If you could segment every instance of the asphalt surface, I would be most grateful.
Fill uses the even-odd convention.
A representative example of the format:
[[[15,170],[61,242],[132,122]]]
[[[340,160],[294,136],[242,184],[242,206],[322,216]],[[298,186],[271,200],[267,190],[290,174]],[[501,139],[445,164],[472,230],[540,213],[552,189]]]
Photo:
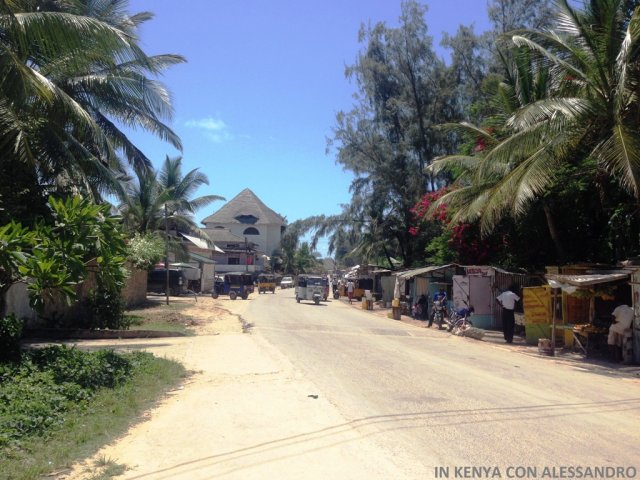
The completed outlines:
[[[121,348],[145,348],[161,356],[175,358],[196,372],[187,384],[175,392],[124,437],[96,454],[96,458],[108,458],[129,468],[122,478],[169,479],[379,479],[472,478],[572,478],[598,467],[611,478],[627,478],[640,472],[640,381],[638,368],[584,361],[581,356],[546,357],[521,342],[505,346],[498,334],[488,333],[482,341],[454,336],[404,317],[401,322],[389,319],[385,310],[365,311],[342,300],[330,300],[317,306],[310,302],[295,303],[293,290],[278,291],[275,295],[252,295],[248,301],[217,301],[239,315],[250,333],[228,332],[175,339],[82,343],[94,348],[99,344]],[[90,461],[64,478],[90,478]],[[208,304],[200,300],[198,307],[207,310]]]

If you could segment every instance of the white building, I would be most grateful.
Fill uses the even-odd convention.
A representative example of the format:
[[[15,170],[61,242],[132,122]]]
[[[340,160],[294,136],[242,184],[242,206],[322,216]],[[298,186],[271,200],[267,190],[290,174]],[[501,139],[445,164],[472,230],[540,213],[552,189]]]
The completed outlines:
[[[250,189],[246,188],[216,212],[202,220],[206,231],[214,242],[218,244],[220,235],[225,231],[238,238],[239,243],[253,244],[257,254],[271,256],[274,250],[279,249],[282,235],[286,222],[284,218],[265,205]],[[219,245],[223,250],[225,245]]]

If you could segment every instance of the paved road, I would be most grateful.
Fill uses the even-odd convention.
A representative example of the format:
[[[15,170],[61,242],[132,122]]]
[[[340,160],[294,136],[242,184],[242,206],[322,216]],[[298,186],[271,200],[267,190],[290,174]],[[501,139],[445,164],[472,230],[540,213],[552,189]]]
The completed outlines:
[[[249,301],[200,299],[188,315],[206,318],[216,305],[232,310],[253,327],[248,335],[232,328],[217,336],[220,326],[204,330],[204,335],[171,339],[83,342],[89,347],[141,348],[178,360],[195,373],[183,387],[175,391],[124,437],[97,453],[94,459],[109,459],[128,468],[123,478],[152,480],[251,479],[383,480],[449,478],[628,478],[630,473],[640,479],[640,380],[612,370],[518,353],[518,348],[494,345],[394,321],[336,300],[320,304],[295,303],[293,289],[274,294],[252,295]],[[73,480],[94,478],[91,460],[64,476]],[[600,476],[586,475],[586,468],[621,468],[626,470],[604,470]]]
[[[329,401],[353,428],[376,444],[407,478],[431,478],[441,472],[441,477],[458,478],[480,472],[459,469],[465,466],[491,468],[475,478],[491,478],[491,474],[500,473],[503,478],[544,478],[545,473],[570,475],[569,467],[604,467],[625,468],[625,475],[635,472],[640,479],[640,381],[608,374],[606,369],[591,371],[543,357],[519,354],[510,349],[389,320],[335,300],[316,306],[310,303],[296,304],[290,289],[274,296],[264,295],[249,304],[245,315],[254,325],[253,334],[264,338],[295,366],[317,389],[314,393]],[[611,479],[612,469],[603,471]],[[623,478],[618,468],[615,478]]]

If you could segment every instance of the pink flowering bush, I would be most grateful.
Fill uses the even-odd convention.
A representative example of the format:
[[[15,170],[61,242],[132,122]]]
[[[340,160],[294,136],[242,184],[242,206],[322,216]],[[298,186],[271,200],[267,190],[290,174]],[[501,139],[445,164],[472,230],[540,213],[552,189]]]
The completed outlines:
[[[451,190],[449,186],[433,192],[425,193],[411,210],[416,223],[407,230],[414,237],[424,236],[427,243],[426,251],[432,256],[428,259],[436,263],[441,263],[449,261],[455,261],[461,263],[487,263],[499,250],[501,245],[496,243],[494,239],[483,239],[477,225],[466,223],[453,224],[446,204],[440,204],[435,209],[431,210],[434,203]]]

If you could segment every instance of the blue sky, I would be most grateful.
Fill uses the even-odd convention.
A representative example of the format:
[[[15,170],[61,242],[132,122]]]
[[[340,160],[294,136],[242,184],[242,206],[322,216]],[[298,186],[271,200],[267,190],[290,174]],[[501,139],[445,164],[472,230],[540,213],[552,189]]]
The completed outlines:
[[[171,126],[182,139],[184,172],[196,168],[208,176],[211,185],[200,189],[197,195],[216,194],[229,200],[245,188],[250,188],[271,208],[287,218],[289,222],[314,215],[339,213],[342,205],[350,201],[349,186],[353,176],[335,164],[335,152],[326,153],[326,140],[331,134],[337,112],[350,110],[355,86],[344,77],[345,65],[352,65],[363,45],[358,43],[358,31],[362,23],[386,22],[390,26],[396,26],[400,11],[400,0],[190,0],[177,4],[172,0],[130,0],[130,12],[151,11],[156,17],[142,26],[140,33],[142,46],[148,54],[173,53],[185,56],[188,62],[171,68],[161,78],[172,94],[175,110]],[[475,24],[476,33],[488,28],[485,0],[430,0],[427,22],[436,47],[442,32],[455,33],[459,24]],[[135,132],[133,139],[158,168],[166,156],[176,157],[181,153],[151,135]],[[217,202],[197,213],[198,222],[222,206],[224,202]]]

